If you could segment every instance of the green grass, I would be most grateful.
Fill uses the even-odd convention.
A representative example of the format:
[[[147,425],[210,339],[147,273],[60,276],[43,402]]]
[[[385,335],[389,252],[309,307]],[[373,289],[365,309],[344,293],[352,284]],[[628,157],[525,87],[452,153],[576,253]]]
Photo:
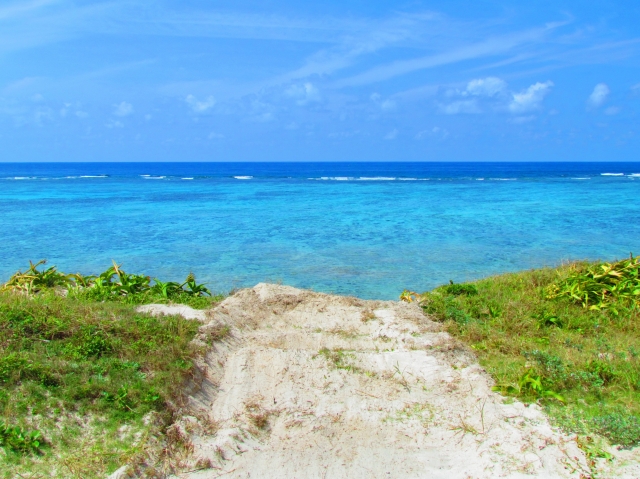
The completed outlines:
[[[629,447],[640,445],[640,280],[638,276],[640,261],[634,257],[614,264],[577,263],[554,269],[543,269],[497,276],[464,285],[450,284],[421,295],[405,292],[404,297],[410,299],[416,296],[427,314],[444,323],[446,330],[475,349],[481,363],[496,380],[497,389],[506,395],[516,396],[526,402],[538,401],[544,406],[555,423],[568,431],[584,435],[597,434],[620,446]]]
[[[0,295],[0,477],[37,477],[84,478],[103,477],[125,463],[144,465],[148,471],[170,467],[162,456],[162,438],[183,398],[183,388],[194,372],[193,358],[200,353],[190,344],[201,323],[176,316],[155,317],[135,312],[134,304],[153,302],[181,302],[197,307],[208,307],[222,298],[176,291],[168,297],[150,289],[133,291],[126,294],[109,292],[107,288],[71,288],[50,270],[45,280],[54,279],[49,283],[32,285],[27,288],[6,288]]]

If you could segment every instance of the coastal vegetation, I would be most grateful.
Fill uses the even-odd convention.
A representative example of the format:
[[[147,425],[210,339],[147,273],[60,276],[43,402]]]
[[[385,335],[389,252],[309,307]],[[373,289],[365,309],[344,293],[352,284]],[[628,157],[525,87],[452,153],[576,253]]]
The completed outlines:
[[[60,272],[54,265],[39,271],[38,267],[46,264],[46,260],[42,260],[37,263],[30,262],[30,268],[25,272],[17,271],[1,289],[5,291],[21,292],[27,294],[38,293],[44,290],[57,290],[70,297],[98,301],[116,301],[131,304],[162,303],[173,302],[203,308],[220,300],[222,296],[213,296],[205,285],[197,283],[194,274],[190,273],[184,282],[163,282],[156,278],[152,280],[149,276],[127,273],[114,261],[112,266],[98,275],[69,274]]]
[[[167,445],[160,440],[183,400],[185,384],[194,372],[193,358],[200,352],[191,343],[201,323],[178,316],[155,317],[135,311],[136,304],[155,302],[178,302],[207,308],[222,298],[213,295],[191,275],[182,283],[165,283],[142,275],[126,274],[117,263],[96,277],[62,273],[54,267],[43,269],[40,262],[13,276],[0,290],[0,477],[10,478],[17,477],[102,477],[124,463],[153,465],[162,468]]]
[[[570,263],[557,268],[546,268],[491,277],[471,283],[459,284],[450,283],[423,294],[405,291],[401,297],[407,301],[418,301],[426,313],[444,324],[446,330],[475,350],[480,362],[495,379],[495,389],[507,396],[516,397],[525,402],[537,402],[543,405],[555,424],[569,432],[580,434],[587,450],[594,437],[604,437],[611,444],[626,448],[640,445],[640,257],[632,257],[612,263]]]
[[[166,282],[126,272],[116,263],[99,275],[66,274],[40,261],[15,274],[0,289],[0,477],[104,477],[126,462],[151,477],[171,471],[184,445],[171,427],[184,401],[189,381],[198,376],[193,359],[204,352],[193,342],[201,323],[178,316],[153,316],[135,311],[137,305],[151,303],[182,303],[198,308],[210,308],[224,297],[213,294],[191,274],[182,282]],[[495,390],[512,399],[541,404],[558,427],[579,435],[579,443],[589,457],[607,457],[602,441],[624,448],[640,446],[640,257],[632,257],[612,263],[576,263],[492,277],[470,283],[457,284],[452,282],[422,294],[405,291],[400,298],[418,302],[428,316],[443,323],[445,329],[476,352],[480,362],[495,379]],[[338,369],[355,371],[349,351],[323,348],[319,353]],[[221,339],[230,332],[226,326],[209,334],[212,341]],[[257,409],[250,414],[258,430],[265,426]],[[396,373],[405,380],[398,366]]]

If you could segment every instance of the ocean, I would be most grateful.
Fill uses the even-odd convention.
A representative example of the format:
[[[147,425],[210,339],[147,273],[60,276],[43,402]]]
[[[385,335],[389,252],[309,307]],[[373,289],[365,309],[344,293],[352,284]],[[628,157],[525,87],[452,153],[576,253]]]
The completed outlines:
[[[371,299],[395,299],[404,288],[422,292],[449,281],[462,282],[510,271],[557,265],[567,260],[592,259],[614,260],[640,251],[640,163],[300,163],[0,163],[0,281],[6,281],[15,270],[28,268],[28,260],[45,259],[65,272],[98,273],[117,260],[125,271],[147,274],[165,280],[181,280],[191,271],[217,293],[266,281]]]

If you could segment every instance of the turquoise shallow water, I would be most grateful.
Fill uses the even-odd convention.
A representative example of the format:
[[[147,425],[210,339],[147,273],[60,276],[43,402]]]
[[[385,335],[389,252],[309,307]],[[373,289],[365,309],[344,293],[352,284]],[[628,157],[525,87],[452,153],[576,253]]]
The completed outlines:
[[[640,251],[640,164],[466,163],[262,163],[0,164],[0,281],[29,261],[45,258],[65,271],[93,273],[106,269],[114,258],[128,271],[144,273],[164,279],[182,279],[190,271],[219,292],[269,281],[368,298],[395,299],[403,289],[426,290],[450,280],[466,281],[502,272],[556,264],[569,259],[612,259]]]

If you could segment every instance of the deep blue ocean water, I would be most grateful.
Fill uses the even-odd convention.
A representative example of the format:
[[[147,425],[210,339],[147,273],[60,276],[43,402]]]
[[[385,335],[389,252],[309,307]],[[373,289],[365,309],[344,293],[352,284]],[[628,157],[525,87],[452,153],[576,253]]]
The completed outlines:
[[[572,259],[613,259],[640,252],[640,163],[109,163],[52,163],[20,164],[0,163],[0,280],[4,281],[18,269],[24,269],[29,261],[45,258],[66,272],[96,273],[106,269],[114,258],[127,271],[144,273],[166,280],[181,280],[191,271],[215,291],[223,292],[268,281],[367,298],[392,299],[405,288],[422,291],[453,280],[460,283],[498,273],[556,264]]]

